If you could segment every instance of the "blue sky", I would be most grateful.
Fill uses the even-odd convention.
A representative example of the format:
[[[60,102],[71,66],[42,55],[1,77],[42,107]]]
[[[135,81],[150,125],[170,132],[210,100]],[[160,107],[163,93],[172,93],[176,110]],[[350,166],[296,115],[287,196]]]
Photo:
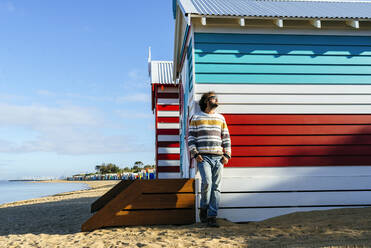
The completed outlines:
[[[171,0],[152,0],[136,1],[114,0],[65,0],[61,1],[39,0],[0,0],[0,179],[15,179],[38,176],[67,176],[77,173],[92,172],[97,164],[112,162],[121,167],[132,166],[134,162],[139,160],[147,164],[154,164],[154,119],[150,105],[150,88],[147,67],[148,46],[152,46],[152,59],[171,60],[173,51],[174,25]]]

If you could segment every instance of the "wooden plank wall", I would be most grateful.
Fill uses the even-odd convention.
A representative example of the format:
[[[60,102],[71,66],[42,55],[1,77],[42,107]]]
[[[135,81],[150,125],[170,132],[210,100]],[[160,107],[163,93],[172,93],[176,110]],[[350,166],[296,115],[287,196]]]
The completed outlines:
[[[195,190],[194,179],[159,179],[155,180],[143,180],[123,181],[92,204],[92,211],[98,211],[82,225],[82,231],[90,231],[104,227],[143,225],[168,224],[190,224],[195,222]]]
[[[177,86],[165,86],[158,86],[156,96],[156,114],[157,118],[156,125],[156,138],[157,142],[156,153],[156,159],[158,178],[180,178],[180,166],[179,125],[179,94]]]
[[[232,159],[223,171],[222,195],[219,216],[235,221],[249,221],[260,220],[291,212],[317,210],[345,207],[371,206],[371,128],[371,37],[342,36],[220,34],[199,34],[195,33],[195,63],[196,79],[193,108],[197,109],[197,102],[203,93],[211,90],[216,92],[220,103],[219,112],[225,116],[230,129],[232,142]]]
[[[370,84],[371,78],[371,73],[368,67],[371,63],[371,36],[302,35],[281,35],[259,34],[227,34],[205,33],[195,33],[196,82],[201,84],[205,83],[220,84],[218,83],[239,84],[335,84]]]

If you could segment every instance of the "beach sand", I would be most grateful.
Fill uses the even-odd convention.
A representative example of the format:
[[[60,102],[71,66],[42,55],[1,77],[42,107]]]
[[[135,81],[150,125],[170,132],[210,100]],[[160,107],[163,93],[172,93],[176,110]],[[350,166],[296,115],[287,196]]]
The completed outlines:
[[[90,216],[90,204],[119,181],[93,181],[88,183],[92,189],[66,193],[30,200],[0,205],[0,247],[98,247],[237,247],[371,247],[371,208],[343,209],[295,213],[270,219],[265,221],[240,224],[232,223],[226,220],[219,219],[220,228],[207,228],[202,224],[198,224],[178,226],[166,225],[158,226],[124,227],[107,228],[90,232],[81,232],[81,226]]]

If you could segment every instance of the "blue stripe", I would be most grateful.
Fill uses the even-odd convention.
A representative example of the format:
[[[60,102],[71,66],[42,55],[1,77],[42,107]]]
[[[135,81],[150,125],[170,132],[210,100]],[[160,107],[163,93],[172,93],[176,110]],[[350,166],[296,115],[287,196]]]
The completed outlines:
[[[322,45],[362,45],[371,46],[371,36],[349,36],[327,35],[281,35],[259,34],[226,34],[204,33],[195,33],[195,44],[202,42],[211,43],[235,43],[258,44],[293,44],[291,45],[299,44]]]
[[[291,64],[289,65],[302,64],[311,65],[311,64],[334,65],[362,65],[371,66],[371,56],[319,56],[297,55],[256,55],[238,54],[240,55],[232,54],[195,54],[195,60],[197,64],[199,63],[212,64],[217,63],[222,64],[226,63],[241,64]]]
[[[262,35],[240,34],[215,34],[195,33],[195,70],[197,83],[220,83],[247,84],[251,83],[272,84],[371,84],[371,36],[328,36],[290,35]]]

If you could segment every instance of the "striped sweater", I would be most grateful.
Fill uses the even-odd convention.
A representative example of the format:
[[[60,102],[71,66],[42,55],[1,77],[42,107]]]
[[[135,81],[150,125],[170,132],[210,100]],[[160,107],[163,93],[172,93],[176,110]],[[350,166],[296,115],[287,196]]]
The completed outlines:
[[[224,117],[220,114],[209,114],[201,112],[192,117],[189,127],[188,140],[188,146],[192,157],[194,157],[198,154],[212,154],[221,155],[226,154],[230,159],[231,155],[231,142],[229,133],[227,125]]]

